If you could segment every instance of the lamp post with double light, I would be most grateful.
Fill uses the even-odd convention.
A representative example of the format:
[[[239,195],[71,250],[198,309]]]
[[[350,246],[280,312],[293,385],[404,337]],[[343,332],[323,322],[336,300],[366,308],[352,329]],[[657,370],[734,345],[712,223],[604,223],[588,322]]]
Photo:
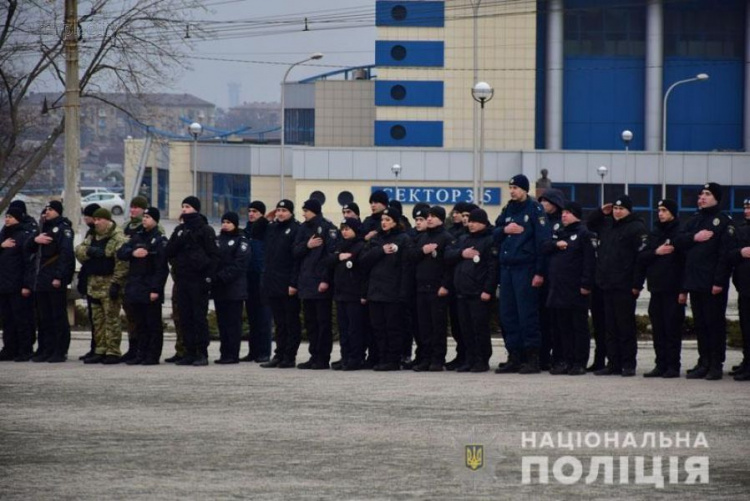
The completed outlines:
[[[604,179],[608,171],[608,167],[602,165],[597,168],[597,172],[601,179],[600,195],[601,197],[601,205],[604,205],[605,201],[605,186]]]

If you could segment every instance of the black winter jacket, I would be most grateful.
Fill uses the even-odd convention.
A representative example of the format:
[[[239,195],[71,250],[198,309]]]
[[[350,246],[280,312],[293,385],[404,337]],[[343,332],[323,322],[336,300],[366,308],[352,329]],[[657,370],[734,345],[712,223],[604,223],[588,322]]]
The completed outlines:
[[[31,285],[25,281],[27,276],[27,271],[33,264],[33,256],[28,250],[26,243],[29,239],[34,239],[34,234],[30,231],[22,224],[19,223],[12,226],[4,226],[0,232],[0,243],[4,242],[9,239],[14,240],[15,246],[6,248],[0,247],[0,294],[16,294],[20,293],[22,288],[32,289]]]
[[[261,278],[261,286],[263,293],[266,297],[287,297],[289,287],[297,288],[298,274],[298,264],[294,261],[293,250],[296,235],[299,229],[299,223],[293,219],[282,222],[277,221],[270,224],[266,233],[265,264]]]
[[[129,262],[128,275],[125,283],[124,298],[125,303],[140,304],[150,304],[150,293],[159,293],[159,301],[164,302],[164,289],[169,273],[166,253],[167,239],[157,228],[147,231],[141,226],[140,230],[131,236],[129,240],[121,246],[117,253],[117,258]],[[147,250],[148,254],[145,258],[137,258],[133,256],[133,251],[141,248]]]
[[[410,253],[410,258],[415,267],[416,292],[436,293],[440,287],[451,288],[452,282],[452,267],[445,262],[445,253],[448,247],[456,241],[443,225],[429,229],[424,232],[420,233]],[[435,251],[430,254],[425,254],[422,248],[426,245],[434,243],[438,245]]]
[[[336,243],[335,249],[326,259],[326,263],[332,271],[333,281],[333,297],[334,301],[357,302],[366,297],[367,287],[366,274],[359,259],[366,243],[358,236],[352,239],[339,239]],[[339,256],[347,253],[352,255],[349,259],[342,261]]]
[[[182,214],[184,222],[176,227],[168,242],[166,249],[167,258],[171,260],[176,280],[194,281],[195,280],[210,284],[214,277],[218,263],[218,250],[215,243],[216,236],[212,227],[208,225],[204,217],[200,213]]]
[[[448,265],[453,267],[453,288],[457,297],[462,298],[476,297],[486,292],[494,297],[497,286],[497,280],[498,252],[493,235],[493,227],[488,225],[485,230],[475,233],[466,232],[447,249],[445,258]],[[469,248],[474,248],[481,254],[473,259],[467,259],[462,256],[462,252]]]
[[[379,231],[377,235],[369,241],[360,259],[362,265],[368,273],[368,281],[367,300],[372,301],[393,303],[397,302],[406,303],[410,300],[411,289],[409,285],[411,281],[409,275],[414,272],[407,256],[413,244],[410,238],[401,229],[395,228],[387,232]],[[396,244],[398,248],[397,252],[387,255],[383,249],[384,244]]]
[[[52,243],[45,245],[37,244],[32,237],[26,243],[29,252],[38,253],[35,258],[35,265],[29,268],[30,274],[27,274],[27,283],[34,284],[34,291],[58,291],[66,288],[71,281],[75,270],[75,257],[73,247],[73,233],[70,221],[63,217],[58,217],[52,220],[45,221],[40,232],[53,238]],[[62,287],[58,290],[52,286],[52,282],[57,279],[61,281]]]
[[[733,282],[738,292],[744,296],[750,294],[750,258],[743,258],[741,252],[742,248],[746,247],[750,247],[750,220],[746,219],[743,225],[738,226],[736,231],[737,241],[736,247],[729,253],[728,258],[729,265],[733,268]]]
[[[249,243],[241,230],[237,229],[232,232],[219,232],[216,242],[219,252],[219,263],[212,289],[213,301],[241,301],[247,299],[248,294],[247,285],[247,267],[251,251]]]
[[[298,285],[298,294],[301,299],[323,299],[332,297],[332,289],[330,286],[326,292],[319,292],[318,288],[321,282],[332,283],[331,271],[325,260],[334,250],[338,236],[338,231],[331,222],[319,215],[301,224],[295,239],[293,254],[299,268]],[[319,247],[311,249],[307,246],[309,239],[314,236],[321,238],[323,242]]]
[[[736,245],[734,222],[729,217],[721,212],[719,206],[713,206],[699,211],[686,223],[676,240],[676,246],[686,254],[685,270],[683,281],[683,291],[710,291],[714,285],[727,288],[731,271],[726,258]],[[714,232],[713,237],[705,242],[694,242],[694,236],[703,229]]]
[[[684,255],[677,247],[671,254],[661,255],[656,255],[656,249],[667,242],[673,246],[681,230],[679,218],[666,223],[656,222],[654,228],[649,236],[647,246],[638,256],[636,276],[636,289],[642,289],[644,281],[648,280],[648,290],[652,292],[680,292],[682,288],[685,259]]]
[[[588,308],[588,296],[581,294],[580,289],[593,290],[596,267],[596,235],[579,222],[560,227],[555,232],[552,239],[544,244],[543,249],[544,253],[549,256],[548,281],[548,297],[544,299],[548,308]],[[567,241],[567,248],[563,250],[556,247],[559,241]]]
[[[631,214],[616,222],[611,215],[607,216],[600,209],[593,212],[589,217],[588,228],[598,234],[599,247],[596,274],[596,284],[604,291],[629,291],[637,287],[636,276],[636,263],[639,253],[647,246],[648,234],[643,222],[638,216]]]

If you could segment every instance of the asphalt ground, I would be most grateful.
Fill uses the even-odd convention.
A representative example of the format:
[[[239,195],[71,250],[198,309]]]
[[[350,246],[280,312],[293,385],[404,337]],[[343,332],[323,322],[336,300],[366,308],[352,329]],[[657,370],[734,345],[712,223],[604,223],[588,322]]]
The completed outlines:
[[[640,375],[652,367],[653,355],[647,344],[640,344],[638,377],[557,376],[395,372],[391,373],[262,369],[255,364],[199,367],[152,366],[88,366],[74,360],[62,364],[0,363],[0,499],[407,499],[730,499],[747,499],[750,495],[750,385],[725,377],[721,382],[645,379]],[[549,483],[540,485],[537,473],[525,484],[522,473],[523,457],[544,456],[549,462]],[[635,477],[635,460],[646,457],[646,475],[652,472],[654,456],[662,457],[664,488],[641,482]],[[690,455],[709,458],[707,482],[687,486],[684,465]],[[600,438],[601,446],[567,448],[567,440],[543,444],[543,434],[571,433]],[[576,472],[570,466],[553,476],[553,465],[566,455],[583,464],[582,478],[568,486],[557,480]],[[650,432],[673,438],[690,436],[690,446],[662,448],[648,440]],[[483,464],[475,472],[466,466],[466,445],[483,445]],[[605,483],[604,469],[591,468],[592,455],[610,458],[615,464],[613,484]],[[78,333],[71,344],[71,360],[88,350],[88,337]],[[693,342],[683,349],[683,367],[694,365],[697,356]],[[676,457],[679,473],[676,483],[669,483],[669,457]],[[619,466],[623,456],[630,468],[624,485]],[[739,362],[740,352],[729,350],[727,366]],[[619,448],[602,445],[617,432]],[[636,437],[637,446],[624,446],[627,433]],[[496,343],[493,366],[505,355]],[[218,343],[211,343],[210,359],[218,357]],[[165,342],[164,357],[172,354],[171,341]],[[298,361],[306,360],[306,345],[302,345]],[[523,440],[536,433],[533,447]]]

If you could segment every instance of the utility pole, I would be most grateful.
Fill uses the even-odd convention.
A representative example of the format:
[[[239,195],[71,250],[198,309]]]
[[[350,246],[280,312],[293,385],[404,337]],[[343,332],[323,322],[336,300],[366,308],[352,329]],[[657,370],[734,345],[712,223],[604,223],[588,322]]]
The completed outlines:
[[[77,232],[81,214],[79,187],[80,147],[80,99],[79,76],[78,37],[77,0],[65,0],[65,24],[64,31],[66,64],[65,117],[65,139],[64,162],[65,180],[64,191],[65,195],[64,203],[65,213],[72,222],[74,232]]]

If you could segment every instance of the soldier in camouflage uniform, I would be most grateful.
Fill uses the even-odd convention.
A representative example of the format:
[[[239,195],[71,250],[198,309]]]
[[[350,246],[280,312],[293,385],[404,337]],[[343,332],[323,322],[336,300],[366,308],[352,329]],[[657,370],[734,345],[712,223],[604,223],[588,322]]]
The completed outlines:
[[[95,355],[85,360],[85,364],[115,364],[120,362],[120,353],[121,332],[120,313],[122,302],[122,291],[128,270],[128,262],[116,259],[117,251],[128,241],[123,232],[112,220],[110,211],[101,207],[94,214],[95,235],[87,237],[75,250],[77,259],[82,263],[87,263],[88,277],[88,294],[92,302],[92,314],[96,339],[96,348]]]
[[[145,197],[138,195],[131,200],[129,209],[130,221],[123,227],[123,232],[129,240],[142,229],[142,223],[143,215],[148,206],[148,201]],[[136,313],[133,311],[135,307],[132,303],[126,301],[122,304],[126,317],[128,340],[128,350],[122,357],[121,362],[127,362],[136,358],[138,345],[136,322]]]

